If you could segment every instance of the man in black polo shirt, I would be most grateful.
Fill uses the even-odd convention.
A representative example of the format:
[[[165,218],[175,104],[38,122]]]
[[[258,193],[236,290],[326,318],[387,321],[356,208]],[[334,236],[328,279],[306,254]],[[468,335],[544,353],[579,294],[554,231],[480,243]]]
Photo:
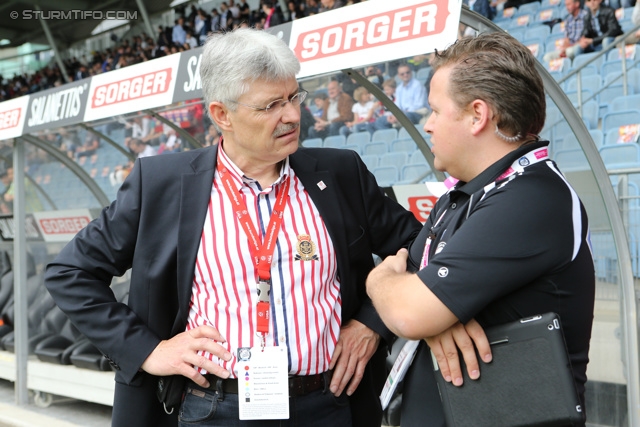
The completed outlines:
[[[588,241],[588,224],[585,210],[577,195],[547,154],[548,142],[538,140],[545,118],[545,97],[542,80],[535,69],[535,57],[508,34],[494,33],[463,39],[436,55],[429,99],[433,111],[424,128],[431,136],[436,168],[460,180],[437,203],[422,231],[410,247],[387,259],[368,276],[367,290],[384,323],[398,335],[412,340],[425,339],[435,353],[443,375],[457,386],[463,384],[455,343],[462,349],[470,378],[478,379],[481,368],[472,349],[474,343],[485,363],[492,358],[483,328],[546,312],[555,312],[560,315],[578,390],[584,406],[584,388],[593,314],[595,280],[593,263]],[[444,421],[428,347],[423,340],[405,378],[401,426],[441,426]]]

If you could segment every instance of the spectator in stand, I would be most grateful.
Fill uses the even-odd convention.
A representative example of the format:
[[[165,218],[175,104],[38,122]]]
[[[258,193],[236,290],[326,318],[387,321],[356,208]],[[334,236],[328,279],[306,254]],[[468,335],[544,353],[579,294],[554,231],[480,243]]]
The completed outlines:
[[[128,148],[132,153],[136,154],[137,158],[140,158],[157,155],[157,149],[151,146],[139,139],[133,138],[128,143]]]
[[[543,57],[543,62],[548,63],[554,59],[565,57],[572,59],[584,51],[579,42],[583,34],[585,19],[587,19],[588,13],[586,10],[582,9],[580,0],[565,0],[565,5],[568,15],[564,20],[565,24],[564,29],[565,37],[560,43],[556,50],[551,52],[547,52]]]
[[[240,21],[250,23],[251,19],[251,12],[250,7],[247,3],[246,0],[240,0],[240,2],[238,6],[240,13]]]
[[[309,128],[308,134],[308,138],[323,138],[330,136],[338,135],[341,127],[348,121],[353,120],[353,114],[351,110],[354,102],[352,98],[343,92],[338,82],[333,80],[327,85],[328,93],[328,97],[323,106],[323,114],[321,118],[317,120],[314,126]]]
[[[199,43],[197,38],[194,35],[191,29],[190,28],[187,32],[186,40],[183,46],[187,49],[192,49],[198,47]]]
[[[634,27],[640,24],[640,1],[636,1],[633,10],[631,19]],[[627,39],[626,44],[635,44],[640,42],[640,30],[637,30],[634,35]]]
[[[324,111],[325,100],[329,97],[323,92],[318,92],[314,94],[313,101],[316,108],[313,114],[314,119],[317,121],[321,119],[323,115]]]
[[[306,0],[305,9],[306,16],[311,16],[316,14],[320,12],[318,2],[317,0]]]
[[[378,129],[386,128],[382,125],[382,122],[395,119],[392,114],[379,99],[374,104],[372,122],[369,123],[367,130],[371,133]],[[382,88],[385,95],[395,103],[395,93],[397,85],[395,79],[388,79],[383,82]],[[385,127],[391,127],[392,123]],[[376,125],[379,120],[380,124]]]
[[[78,160],[82,157],[86,157],[95,154],[100,145],[99,140],[95,135],[89,133],[85,138],[85,140],[82,145],[81,145],[76,148],[75,155],[76,160]]]
[[[325,12],[327,11],[336,9],[344,6],[343,1],[341,0],[321,0],[321,2],[322,6],[319,8],[319,12]]]
[[[602,5],[603,0],[586,0],[585,3],[588,16],[585,20],[584,25],[585,27],[583,35],[579,42],[584,52],[599,51],[613,43],[616,37],[623,34],[621,27],[615,15],[615,10],[609,6]]]
[[[184,45],[186,38],[187,34],[184,25],[184,18],[178,18],[174,27],[172,31],[172,40],[173,44],[178,45]]]
[[[381,89],[384,82],[384,78],[382,70],[376,65],[366,67],[365,71],[365,75],[369,81],[373,83]]]
[[[262,9],[264,17],[264,21],[263,28],[266,29],[282,24],[284,21],[281,16],[281,12],[279,8],[271,1],[264,1],[262,5]]]
[[[408,64],[401,64],[398,68],[398,75],[402,83],[395,89],[395,103],[404,113],[411,122],[415,124],[419,123],[423,116],[427,114],[428,110],[426,98],[426,89],[418,80],[413,77],[413,72]],[[396,117],[391,114],[379,117],[372,125],[372,131],[389,128],[399,125]]]
[[[228,27],[229,21],[231,17],[231,14],[228,8],[228,6],[226,2],[222,2],[220,5],[220,30],[226,30]]]
[[[229,10],[231,17],[234,26],[239,24],[240,20],[240,10],[238,6],[236,6],[234,0],[229,0]]]
[[[362,87],[357,87],[354,92],[354,100],[357,101],[352,107],[352,112],[354,117],[352,121],[345,122],[345,125],[340,128],[340,133],[346,137],[352,133],[369,130],[368,129],[375,111],[375,106],[370,94],[366,88]]]
[[[211,30],[212,32],[216,32],[220,31],[221,27],[221,16],[217,9],[213,8],[211,11]]]
[[[205,136],[205,146],[210,146],[214,145],[219,142],[219,138],[220,136],[214,124],[209,125],[209,126],[207,134]]]

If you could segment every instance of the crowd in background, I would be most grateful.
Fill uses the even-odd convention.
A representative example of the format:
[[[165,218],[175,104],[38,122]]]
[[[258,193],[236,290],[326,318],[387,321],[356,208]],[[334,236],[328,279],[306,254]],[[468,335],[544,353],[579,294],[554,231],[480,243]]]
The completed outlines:
[[[180,4],[175,10],[176,20],[174,26],[158,26],[156,35],[152,36],[144,32],[129,39],[118,40],[116,36],[112,36],[114,46],[101,51],[92,52],[79,58],[75,57],[63,60],[65,74],[70,82],[171,54],[188,50],[202,45],[210,32],[230,30],[238,26],[246,25],[258,28],[266,28],[308,16],[359,2],[361,0],[287,0],[287,10],[282,10],[277,0],[261,0],[258,9],[251,9],[245,0],[226,0],[217,8],[209,10],[199,9],[197,5]],[[62,85],[67,82],[57,63],[52,63],[32,74],[23,74],[10,77],[0,75],[0,102]]]

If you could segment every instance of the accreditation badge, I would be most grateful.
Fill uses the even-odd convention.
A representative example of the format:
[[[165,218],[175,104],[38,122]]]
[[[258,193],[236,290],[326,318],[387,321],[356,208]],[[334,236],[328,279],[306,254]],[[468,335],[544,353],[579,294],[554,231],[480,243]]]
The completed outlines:
[[[276,347],[243,347],[238,349],[237,358],[238,386],[239,420],[289,419],[289,394],[287,346],[278,346]]]
[[[316,253],[316,246],[309,235],[304,234],[302,235],[298,235],[297,238],[298,242],[296,246],[297,253],[295,257],[295,261],[300,260],[306,261],[317,260],[319,259]]]

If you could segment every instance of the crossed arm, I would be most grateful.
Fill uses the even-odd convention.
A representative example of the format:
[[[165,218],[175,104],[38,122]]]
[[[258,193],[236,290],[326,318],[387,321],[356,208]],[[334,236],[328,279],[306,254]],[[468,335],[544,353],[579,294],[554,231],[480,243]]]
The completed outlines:
[[[372,271],[367,280],[367,291],[380,316],[389,329],[399,336],[415,340],[424,338],[435,355],[443,375],[447,381],[451,381],[456,385],[463,385],[458,348],[462,353],[470,378],[477,379],[480,375],[480,368],[475,351],[476,347],[483,361],[487,363],[491,361],[491,350],[487,339],[481,326],[474,319],[465,325],[461,324],[455,316],[422,281],[416,274],[406,272],[408,252],[403,248],[394,256],[388,257]]]

